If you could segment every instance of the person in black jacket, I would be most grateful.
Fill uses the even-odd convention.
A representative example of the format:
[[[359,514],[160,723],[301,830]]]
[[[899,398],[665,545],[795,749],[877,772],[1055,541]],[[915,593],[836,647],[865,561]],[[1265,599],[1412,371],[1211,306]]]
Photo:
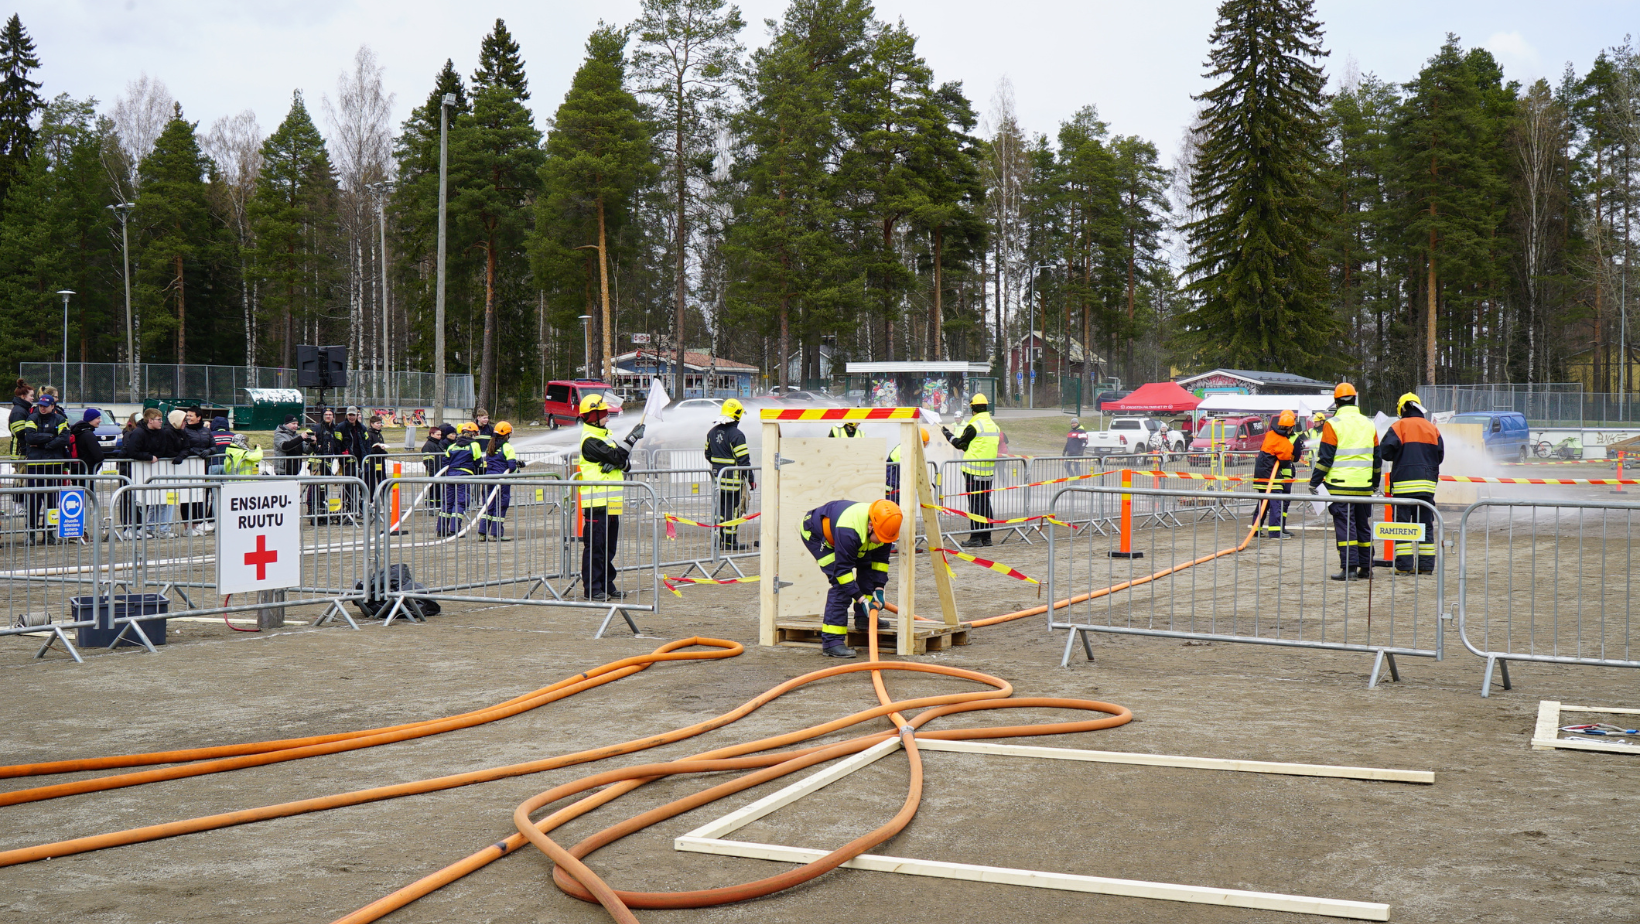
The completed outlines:
[[[310,462],[310,471],[314,474],[326,475],[334,473],[334,457],[342,453],[338,431],[339,426],[333,409],[326,408],[323,412],[321,422],[314,428],[315,442],[313,455],[327,458]]]
[[[180,436],[174,429],[168,428],[159,408],[148,408],[143,411],[142,423],[122,442],[124,455],[135,462],[150,463],[174,458],[180,447]],[[150,535],[169,536],[172,507],[163,503],[163,491],[154,490],[143,492],[142,522],[147,526]],[[148,472],[133,470],[133,484],[147,483]],[[173,412],[180,421],[182,412]]]
[[[24,379],[20,378],[16,381],[9,419],[9,429],[13,438],[11,455],[16,456],[23,455],[24,447],[22,437],[23,426],[33,410],[34,390]]]
[[[360,418],[360,409],[354,405],[346,409],[346,420],[335,429],[335,437],[341,457],[338,475],[360,478],[364,469],[364,460],[368,453],[369,441],[368,428]],[[357,512],[363,509],[357,486],[347,485],[345,492],[347,510]]]
[[[69,426],[65,415],[52,394],[42,394],[21,429],[27,461],[26,471],[31,476],[27,483],[30,488],[51,488],[60,486],[64,467],[63,461],[69,457]],[[55,536],[48,531],[46,510],[54,505],[54,495],[49,493],[32,493],[27,496],[28,528],[41,530],[40,541],[55,542]]]
[[[78,460],[77,474],[94,475],[100,471],[106,456],[98,441],[95,430],[101,424],[102,416],[97,408],[89,408],[84,411],[81,421],[75,423],[70,426],[72,445],[71,455]]]
[[[438,477],[446,465],[446,452],[455,433],[455,425],[446,424],[430,427],[426,441],[421,448],[424,455],[424,464],[428,478]],[[434,511],[442,509],[443,495],[443,486],[439,484],[429,485],[426,498]]]
[[[365,433],[366,445],[362,468],[368,496],[374,497],[377,487],[386,476],[388,450],[385,434],[383,430],[384,420],[380,415],[372,415]]]
[[[1422,524],[1422,537],[1414,541],[1395,542],[1394,573],[1398,575],[1431,574],[1435,572],[1438,537],[1434,517],[1435,492],[1440,478],[1440,467],[1444,460],[1444,440],[1437,427],[1425,417],[1425,410],[1416,394],[1406,392],[1397,401],[1398,418],[1380,443],[1381,459],[1391,464],[1389,493],[1395,497],[1422,501],[1430,506],[1392,506],[1395,523]]]

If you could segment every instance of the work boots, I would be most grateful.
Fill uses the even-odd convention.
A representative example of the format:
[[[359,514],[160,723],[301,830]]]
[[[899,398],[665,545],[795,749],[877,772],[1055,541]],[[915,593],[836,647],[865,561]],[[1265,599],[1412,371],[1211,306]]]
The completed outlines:
[[[855,650],[847,646],[841,638],[834,636],[828,636],[824,642],[821,651],[821,655],[837,658],[853,658],[857,656]]]

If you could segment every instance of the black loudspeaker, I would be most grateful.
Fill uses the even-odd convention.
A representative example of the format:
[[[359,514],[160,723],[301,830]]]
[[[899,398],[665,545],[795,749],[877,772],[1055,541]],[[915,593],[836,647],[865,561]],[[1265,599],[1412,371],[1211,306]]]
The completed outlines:
[[[299,345],[296,349],[298,387],[333,388],[347,386],[346,366],[347,348],[341,345],[323,346]]]

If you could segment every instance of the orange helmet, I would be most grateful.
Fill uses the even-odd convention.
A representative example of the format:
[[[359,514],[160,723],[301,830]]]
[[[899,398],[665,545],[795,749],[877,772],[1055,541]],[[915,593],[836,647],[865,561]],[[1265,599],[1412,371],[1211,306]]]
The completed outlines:
[[[1278,417],[1277,422],[1277,427],[1286,427],[1291,428],[1297,426],[1297,417],[1294,411],[1290,410],[1283,410]]]
[[[1342,382],[1335,387],[1333,392],[1333,396],[1335,400],[1347,398],[1357,398],[1357,392],[1355,388],[1351,383],[1346,382]]]
[[[899,536],[902,523],[902,512],[898,505],[885,499],[872,502],[868,511],[868,521],[875,537],[880,543],[894,542]]]
[[[929,429],[925,426],[920,427],[921,435],[921,441],[925,446],[929,443],[931,436]]]

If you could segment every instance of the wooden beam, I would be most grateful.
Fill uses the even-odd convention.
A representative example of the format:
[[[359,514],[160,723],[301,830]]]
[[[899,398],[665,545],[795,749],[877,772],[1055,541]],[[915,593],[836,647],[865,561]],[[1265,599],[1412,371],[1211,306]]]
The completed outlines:
[[[1597,707],[1557,704],[1560,712],[1574,712],[1640,715],[1640,709],[1635,709],[1608,707]]]
[[[776,644],[776,622],[778,615],[778,569],[780,538],[780,518],[779,501],[780,473],[775,461],[779,458],[780,424],[774,421],[765,421],[762,425],[762,439],[760,465],[762,527],[760,531],[760,566],[759,597],[760,602],[759,643],[762,647]]]
[[[915,442],[916,494],[921,515],[930,549],[946,547],[940,527],[938,511],[922,506],[936,503],[928,477],[928,468],[919,433]],[[931,566],[945,624],[952,628],[960,623],[960,617],[951,583],[950,573],[942,557],[930,552]]]
[[[1640,746],[1583,740],[1551,738],[1547,739],[1534,737],[1531,743],[1534,749],[1568,749],[1640,755]]]
[[[1540,701],[1532,742],[1532,748],[1538,750],[1553,749],[1553,742],[1558,739],[1559,713],[1563,706],[1557,701]],[[1547,739],[1551,744],[1539,744]]]
[[[865,854],[841,865],[845,868],[1099,894],[1319,915],[1353,920],[1388,921],[1390,908],[1387,904],[1131,880]],[[677,850],[804,864],[823,857],[828,851],[685,836],[676,839]]]
[[[729,834],[750,823],[823,787],[843,778],[899,749],[902,741],[899,737],[892,737],[828,768],[808,776],[774,793],[685,834],[683,838],[714,839]]]
[[[916,566],[915,547],[916,515],[903,515],[903,507],[899,542],[899,575],[896,654],[902,657],[910,656],[914,649],[913,625],[915,610],[915,584]],[[921,443],[918,422],[910,419],[900,425],[900,454],[899,471],[902,502],[908,495],[920,496],[913,487],[916,482],[921,456]],[[906,479],[909,473],[912,480]]]
[[[1434,772],[1426,771],[1259,761],[1040,747],[973,741],[951,741],[917,738],[921,750],[990,754],[997,755],[1226,771],[1428,784],[1434,784]]]

